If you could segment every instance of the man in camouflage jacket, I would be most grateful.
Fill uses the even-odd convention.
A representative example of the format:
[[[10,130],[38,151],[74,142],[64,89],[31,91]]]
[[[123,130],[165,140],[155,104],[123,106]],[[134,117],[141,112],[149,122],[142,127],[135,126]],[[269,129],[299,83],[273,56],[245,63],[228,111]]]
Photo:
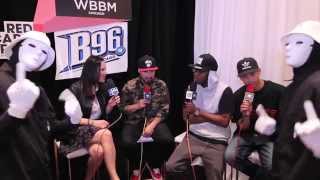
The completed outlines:
[[[125,110],[126,116],[122,133],[122,139],[123,145],[126,150],[129,159],[134,168],[133,174],[131,179],[136,179],[139,175],[139,164],[140,144],[137,142],[141,136],[147,138],[152,137],[153,142],[144,143],[144,159],[153,169],[151,173],[154,179],[161,179],[162,177],[158,169],[166,158],[169,156],[174,143],[172,134],[164,122],[169,111],[170,99],[168,89],[165,82],[155,77],[155,73],[158,68],[155,63],[155,59],[151,56],[145,55],[138,60],[138,66],[139,76],[127,82],[122,89],[121,104],[121,108]]]

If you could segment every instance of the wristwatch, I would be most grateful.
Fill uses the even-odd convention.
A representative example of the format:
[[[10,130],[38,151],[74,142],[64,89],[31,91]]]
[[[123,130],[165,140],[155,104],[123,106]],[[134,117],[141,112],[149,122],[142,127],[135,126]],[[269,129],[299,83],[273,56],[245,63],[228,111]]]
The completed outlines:
[[[195,116],[199,116],[200,111],[201,110],[197,109],[196,110],[194,113]]]

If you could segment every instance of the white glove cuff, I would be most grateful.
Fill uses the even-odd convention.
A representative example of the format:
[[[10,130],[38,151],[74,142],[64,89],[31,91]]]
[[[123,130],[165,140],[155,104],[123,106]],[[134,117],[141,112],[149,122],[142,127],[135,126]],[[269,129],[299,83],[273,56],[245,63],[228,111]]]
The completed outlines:
[[[72,124],[80,124],[81,116],[80,118],[74,117],[70,117],[70,120]]]
[[[24,119],[26,116],[29,110],[24,109],[16,107],[16,106],[10,104],[8,109],[7,111],[9,115],[20,119]]]

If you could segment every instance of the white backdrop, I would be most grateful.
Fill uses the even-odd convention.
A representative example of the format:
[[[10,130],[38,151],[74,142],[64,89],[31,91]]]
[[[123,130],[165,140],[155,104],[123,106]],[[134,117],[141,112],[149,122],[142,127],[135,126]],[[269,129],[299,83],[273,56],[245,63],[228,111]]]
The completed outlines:
[[[217,59],[219,66],[218,72],[222,80],[228,83],[234,91],[242,84],[237,77],[236,66],[237,61],[244,57],[254,57],[258,62],[262,70],[262,77],[285,85],[288,83],[283,80],[287,80],[292,77],[291,70],[285,63],[283,55],[283,49],[280,42],[282,35],[290,30],[297,24],[306,20],[320,20],[320,0],[224,0],[196,0],[195,27],[195,48],[194,46],[195,57],[203,53],[209,52]]]
[[[271,80],[286,85],[289,83],[285,80],[291,79],[292,75],[291,68],[286,65],[283,54],[283,49],[280,42],[281,37],[299,23],[306,20],[320,20],[320,0],[196,0],[194,48],[194,55],[196,57],[204,53],[211,53],[217,60],[219,65],[218,72],[222,80],[232,87],[234,91],[242,85],[237,76],[236,68],[236,64],[242,57],[254,57],[258,62],[262,70],[262,78]],[[231,178],[230,168],[228,165],[227,178]],[[249,178],[241,174],[240,180],[246,180]]]

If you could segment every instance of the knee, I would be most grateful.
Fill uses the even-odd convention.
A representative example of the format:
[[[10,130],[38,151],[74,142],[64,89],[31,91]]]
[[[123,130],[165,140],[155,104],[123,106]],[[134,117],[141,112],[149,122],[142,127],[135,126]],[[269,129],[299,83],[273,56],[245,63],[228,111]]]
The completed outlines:
[[[101,139],[104,141],[109,141],[113,139],[111,131],[107,129],[103,129],[101,133]]]
[[[233,151],[229,148],[227,148],[224,154],[224,158],[225,162],[232,166],[236,165],[235,164],[235,160],[236,160],[235,156],[236,156],[234,151]]]
[[[138,144],[136,139],[132,137],[121,137],[120,144],[122,148],[127,149],[135,148],[139,146],[139,144]]]
[[[99,145],[95,145],[97,144],[93,145],[89,148],[89,151],[90,157],[94,159],[95,160],[102,160],[104,155],[104,153],[103,148]]]
[[[165,165],[166,169],[166,172],[170,173],[175,172],[175,168],[173,163],[169,161],[168,162],[167,161]]]
[[[112,135],[111,131],[107,129],[103,129],[102,135],[106,137],[112,137]]]
[[[122,143],[122,148],[126,150],[130,150],[137,149],[139,147],[137,143],[135,142],[130,141],[126,140],[123,140]]]
[[[180,171],[177,169],[176,163],[175,163],[171,160],[170,159],[166,162],[165,166],[166,170],[166,172],[171,173],[176,173]]]

